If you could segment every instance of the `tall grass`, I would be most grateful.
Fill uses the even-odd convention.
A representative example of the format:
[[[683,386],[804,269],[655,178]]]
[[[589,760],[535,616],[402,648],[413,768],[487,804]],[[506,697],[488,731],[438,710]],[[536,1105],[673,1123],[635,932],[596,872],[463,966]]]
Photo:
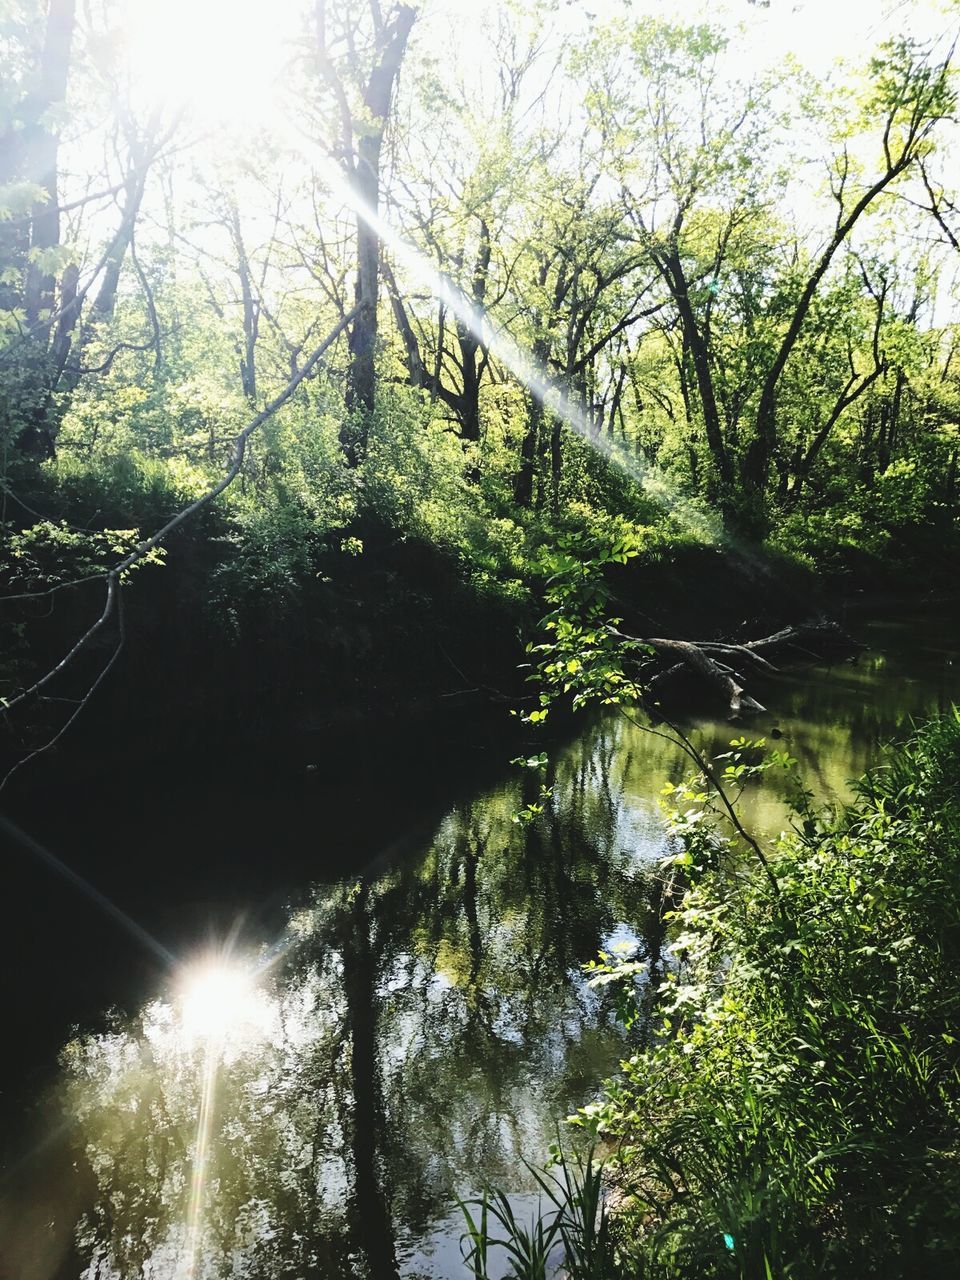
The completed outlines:
[[[463,1256],[475,1280],[488,1280],[491,1263],[504,1262],[510,1269],[507,1274],[527,1280],[545,1280],[563,1266],[563,1274],[573,1280],[601,1280],[612,1273],[615,1262],[610,1220],[604,1196],[603,1167],[589,1150],[583,1158],[569,1157],[558,1147],[557,1158],[558,1175],[531,1170],[541,1193],[541,1203],[550,1206],[527,1222],[522,1221],[507,1195],[497,1189],[487,1189],[478,1200],[460,1203],[468,1227],[463,1237]]]

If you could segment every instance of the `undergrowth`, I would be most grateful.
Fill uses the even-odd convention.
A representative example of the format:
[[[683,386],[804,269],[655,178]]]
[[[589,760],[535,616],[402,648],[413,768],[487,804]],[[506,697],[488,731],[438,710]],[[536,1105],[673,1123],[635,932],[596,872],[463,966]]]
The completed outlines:
[[[768,852],[776,883],[754,866],[724,855],[720,835],[694,821],[676,858],[686,886],[671,919],[671,963],[657,991],[653,1034],[594,1102],[571,1119],[604,1155],[603,1179],[612,1211],[594,1215],[611,1242],[584,1267],[564,1244],[563,1222],[581,1219],[584,1191],[601,1175],[558,1155],[564,1177],[552,1180],[554,1204],[543,1220],[551,1243],[533,1264],[512,1253],[508,1275],[570,1274],[588,1280],[735,1277],[763,1280],[860,1275],[882,1277],[953,1275],[960,1263],[960,714],[955,712],[924,727],[857,784],[854,801],[840,815],[818,815],[804,802],[797,823]],[[486,1198],[486,1240],[516,1241],[525,1227],[509,1222],[501,1199]],[[644,985],[637,962],[608,960],[594,980],[624,983],[632,1000]],[[463,1242],[477,1276],[485,1275],[476,1216]]]

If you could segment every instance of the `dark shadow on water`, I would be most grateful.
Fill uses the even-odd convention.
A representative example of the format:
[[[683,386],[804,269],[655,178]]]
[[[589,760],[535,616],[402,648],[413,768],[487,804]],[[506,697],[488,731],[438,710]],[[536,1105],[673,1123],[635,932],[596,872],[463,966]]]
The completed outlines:
[[[551,760],[552,798],[534,824],[513,821],[540,782],[505,768],[511,748],[475,756],[407,740],[321,775],[283,780],[153,777],[137,791],[76,795],[29,814],[30,829],[181,958],[233,933],[235,968],[246,971],[276,952],[213,1045],[192,1027],[169,974],[114,922],[21,850],[8,853],[11,887],[1,911],[13,961],[5,974],[8,1052],[3,1065],[6,1171],[0,1203],[0,1274],[44,1280],[97,1263],[99,1276],[180,1276],[192,1204],[199,1204],[204,1276],[447,1276],[456,1258],[454,1194],[475,1191],[486,1176],[521,1194],[530,1187],[521,1159],[541,1160],[563,1114],[589,1099],[626,1047],[606,995],[589,987],[579,967],[619,939],[636,937],[640,952],[659,964],[664,943],[649,872],[666,848],[657,802],[663,783],[686,771],[680,752],[612,715],[589,720]],[[842,799],[846,780],[876,760],[880,743],[905,734],[911,719],[945,707],[959,691],[949,618],[866,629],[875,644],[855,665],[779,677],[764,693],[772,713],[751,733],[777,729],[822,799]],[[786,781],[770,774],[744,797],[743,814],[758,832],[774,833],[786,821]],[[205,1066],[213,1052],[216,1069],[205,1176],[199,1194],[193,1184]],[[732,726],[706,721],[690,727],[708,752],[726,747]]]

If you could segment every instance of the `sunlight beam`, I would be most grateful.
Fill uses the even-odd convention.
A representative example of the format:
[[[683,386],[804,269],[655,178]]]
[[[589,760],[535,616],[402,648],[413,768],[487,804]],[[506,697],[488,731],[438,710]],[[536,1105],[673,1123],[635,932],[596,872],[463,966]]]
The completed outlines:
[[[201,1078],[201,1090],[196,1139],[193,1158],[190,1201],[187,1218],[184,1263],[182,1270],[183,1280],[195,1280],[203,1242],[204,1214],[217,1079],[220,1063],[220,1044],[210,1039],[205,1048]]]
[[[629,475],[647,495],[691,533],[710,544],[726,541],[719,520],[684,499],[659,469],[643,464],[611,439],[595,433],[582,410],[545,367],[502,330],[495,328],[488,313],[475,305],[449,278],[436,268],[419,250],[412,246],[396,228],[359,196],[334,161],[310,144],[311,156],[333,194],[365,221],[400,264],[449,309],[480,343],[487,348],[534,397],[593,449]]]
[[[228,950],[199,960],[182,971],[178,990],[181,1034],[186,1049],[201,1048],[200,1094],[181,1280],[195,1280],[200,1262],[204,1233],[204,1217],[209,1185],[217,1084],[221,1065],[227,1045],[239,1045],[262,1038],[269,1016],[268,1002],[255,983],[259,972],[240,960],[232,958]]]
[[[166,966],[173,967],[176,962],[175,956],[145,929],[108,897],[62,860],[5,816],[0,813],[0,830],[50,868],[100,908]]]

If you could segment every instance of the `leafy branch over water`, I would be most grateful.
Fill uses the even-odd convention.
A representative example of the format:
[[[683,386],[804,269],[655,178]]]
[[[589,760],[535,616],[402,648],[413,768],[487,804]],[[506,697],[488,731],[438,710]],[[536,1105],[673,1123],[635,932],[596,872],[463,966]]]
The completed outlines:
[[[662,977],[629,955],[605,955],[588,967],[593,984],[620,988],[619,1011],[629,1026],[645,1008],[649,1035],[597,1098],[570,1119],[603,1153],[607,1208],[597,1205],[594,1223],[609,1223],[611,1248],[586,1268],[577,1268],[563,1246],[534,1266],[530,1254],[513,1253],[510,1275],[529,1277],[562,1271],[592,1280],[805,1277],[940,1275],[953,1273],[960,1261],[960,1052],[956,1018],[960,946],[960,711],[925,726],[857,784],[854,802],[836,816],[818,813],[801,787],[796,798],[798,822],[774,843],[762,865],[734,855],[712,809],[710,780],[703,772],[670,789],[670,828],[679,848],[665,863],[664,917],[673,937]],[[795,766],[783,752],[758,760],[763,743],[739,737],[711,770],[727,805],[735,808],[737,791],[761,768]],[[554,1228],[580,1194],[575,1167],[558,1151],[568,1190],[547,1217]],[[494,1213],[508,1247],[529,1230]],[[619,705],[617,681],[598,679],[595,687],[616,690],[606,699]],[[474,1220],[471,1258],[481,1258]]]

